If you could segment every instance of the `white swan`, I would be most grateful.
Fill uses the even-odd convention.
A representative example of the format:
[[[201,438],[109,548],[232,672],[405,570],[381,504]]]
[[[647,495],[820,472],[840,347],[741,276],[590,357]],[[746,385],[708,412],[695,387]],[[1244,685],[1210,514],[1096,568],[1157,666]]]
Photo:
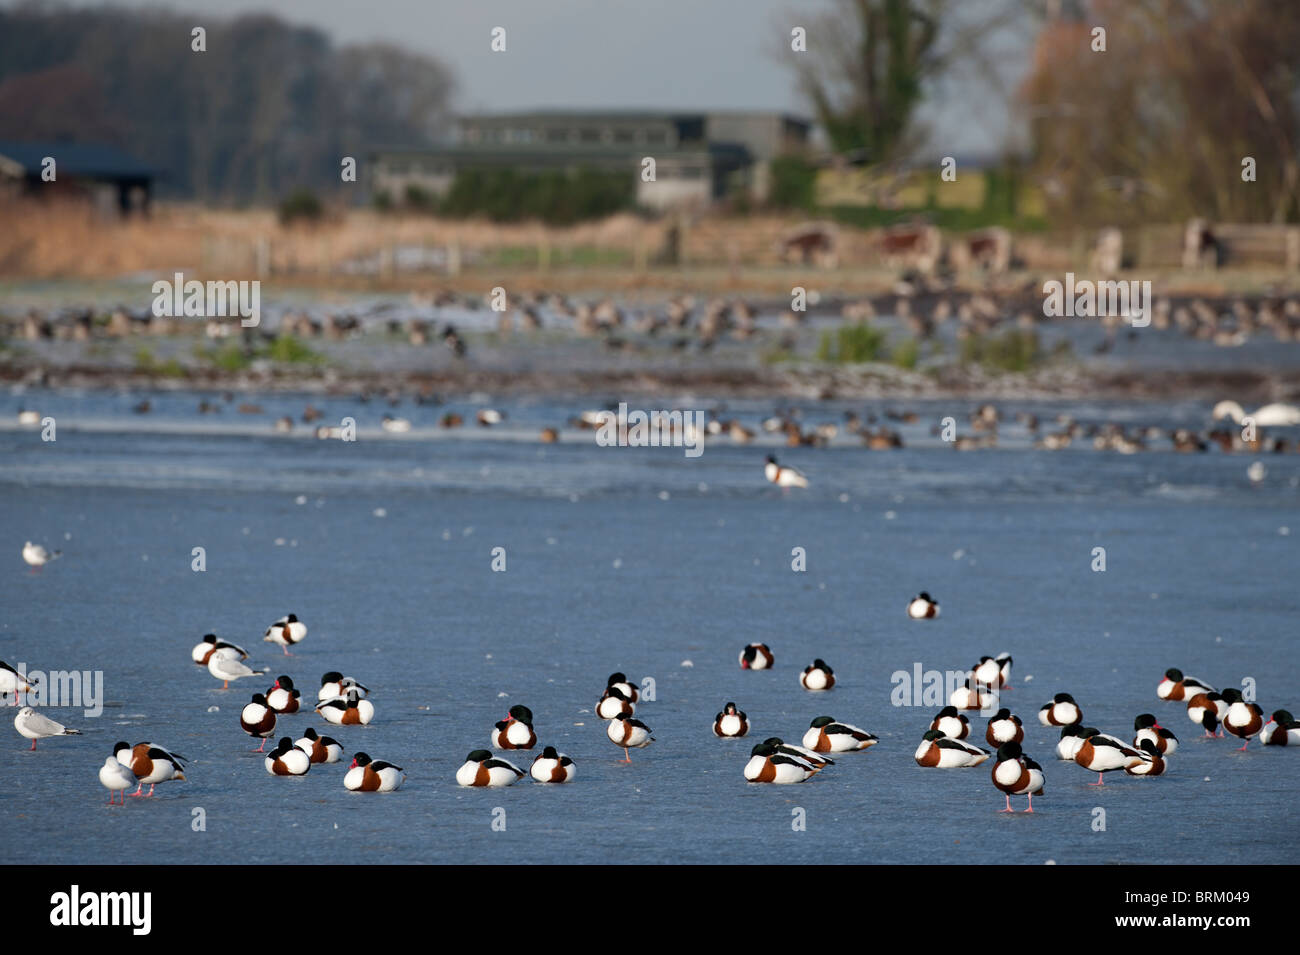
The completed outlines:
[[[1212,412],[1212,417],[1215,422],[1227,416],[1239,424],[1249,416],[1259,427],[1284,427],[1300,425],[1300,407],[1278,402],[1267,404],[1248,415],[1237,401],[1225,400],[1216,404]]]

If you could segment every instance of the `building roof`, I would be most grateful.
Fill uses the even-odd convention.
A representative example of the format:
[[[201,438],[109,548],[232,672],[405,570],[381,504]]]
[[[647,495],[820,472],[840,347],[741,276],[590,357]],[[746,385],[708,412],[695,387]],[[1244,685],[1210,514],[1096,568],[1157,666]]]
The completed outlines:
[[[113,146],[96,143],[37,142],[0,141],[0,168],[15,166],[25,174],[39,174],[45,157],[52,157],[56,160],[58,172],[69,176],[99,179],[152,179],[158,171]]]
[[[586,120],[607,120],[640,121],[656,120],[673,121],[685,119],[705,119],[712,116],[724,117],[755,116],[775,116],[787,121],[812,126],[812,120],[799,115],[759,109],[621,109],[599,108],[557,108],[550,107],[528,110],[513,110],[498,112],[487,111],[460,115],[457,120],[499,120],[558,119],[568,117]]]
[[[658,148],[646,146],[618,146],[606,144],[543,143],[483,144],[468,145],[459,143],[418,146],[375,147],[369,152],[373,157],[394,156],[420,156],[437,157],[466,162],[498,162],[515,163],[536,160],[565,160],[579,163],[585,160],[633,161],[644,155],[652,155],[657,158],[683,158],[708,156],[715,159],[745,162],[750,160],[750,152],[743,144],[724,142],[709,142],[672,148]]]

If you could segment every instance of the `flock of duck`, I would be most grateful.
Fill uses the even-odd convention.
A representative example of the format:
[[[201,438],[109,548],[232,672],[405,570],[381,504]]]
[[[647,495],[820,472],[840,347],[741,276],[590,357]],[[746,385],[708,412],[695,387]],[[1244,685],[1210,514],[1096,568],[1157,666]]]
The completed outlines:
[[[1002,691],[1011,689],[1012,656],[982,656],[930,722],[913,756],[920,768],[970,768],[993,760],[991,780],[1005,798],[1004,812],[1011,812],[1011,796],[1026,796],[1032,813],[1032,796],[1045,792],[1044,768],[1024,752],[1025,728],[1021,718],[998,704]],[[1148,712],[1134,718],[1132,742],[1083,724],[1083,709],[1069,693],[1060,692],[1037,710],[1039,724],[1060,730],[1055,756],[1099,775],[1093,786],[1104,785],[1104,774],[1119,771],[1132,776],[1161,776],[1180,744],[1176,734]],[[1265,720],[1262,708],[1233,687],[1221,690],[1171,667],[1155,688],[1158,700],[1184,704],[1188,718],[1210,738],[1229,734],[1243,740],[1243,751],[1253,737],[1265,746],[1300,746],[1300,722],[1282,708]],[[270,752],[264,750],[282,720],[304,711],[307,704],[290,676],[281,674],[265,692],[254,693],[238,714],[240,730],[260,742],[266,773],[277,777],[305,775],[315,767],[343,761],[343,743],[308,726],[298,739],[283,734]],[[797,745],[772,735],[753,747],[741,773],[746,781],[762,784],[802,784],[835,763],[831,756],[864,751],[880,743],[876,735],[826,714],[812,719]],[[488,734],[492,749],[473,749],[455,773],[456,783],[466,787],[504,787],[528,775],[539,784],[566,784],[576,779],[575,761],[552,745],[544,745],[526,771],[498,753],[534,751],[539,741],[531,709],[516,703]],[[99,782],[125,805],[126,795],[151,797],[158,783],[184,780],[187,757],[151,741],[118,741],[99,770]],[[624,762],[631,762],[630,751],[656,742],[651,727],[635,717],[640,692],[624,673],[611,674],[595,708],[610,742],[624,751]],[[356,679],[333,670],[322,675],[313,710],[325,722],[340,727],[367,725],[376,717],[369,689]],[[208,633],[191,651],[191,661],[224,684],[266,674],[247,665],[248,650]],[[400,787],[406,778],[402,767],[357,751],[346,769],[342,785],[352,792],[390,792]],[[15,729],[35,747],[38,739],[81,734],[24,705],[14,720]],[[292,613],[268,626],[263,640],[281,647],[285,656],[308,635],[306,626]],[[711,732],[719,738],[743,738],[750,732],[749,716],[730,700],[714,718]],[[826,693],[837,685],[833,669],[820,657],[799,672],[800,687],[810,693]],[[750,643],[741,650],[737,663],[745,672],[773,669],[776,655],[765,643]],[[0,660],[0,699],[33,690],[19,673]],[[906,615],[916,621],[938,617],[938,602],[923,591],[906,604]],[[988,715],[983,738],[991,750],[971,743],[971,710]]]

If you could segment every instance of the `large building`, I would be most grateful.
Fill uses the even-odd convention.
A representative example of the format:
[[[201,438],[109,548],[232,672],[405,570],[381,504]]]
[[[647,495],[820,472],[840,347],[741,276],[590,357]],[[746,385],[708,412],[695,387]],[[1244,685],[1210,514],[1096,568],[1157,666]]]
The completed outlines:
[[[126,153],[110,145],[90,143],[33,142],[0,141],[0,194],[52,197],[74,197],[87,200],[103,215],[118,215],[148,211],[156,170]]]
[[[524,113],[478,115],[460,119],[456,141],[441,147],[377,150],[372,157],[370,188],[399,204],[415,190],[434,196],[445,195],[458,171],[473,168],[508,167],[529,171],[586,168],[623,171],[635,178],[637,205],[652,209],[705,205],[740,192],[759,202],[768,196],[771,159],[806,148],[811,124],[804,119],[777,113],[751,112],[537,111]],[[642,175],[647,156],[655,161],[653,181]]]

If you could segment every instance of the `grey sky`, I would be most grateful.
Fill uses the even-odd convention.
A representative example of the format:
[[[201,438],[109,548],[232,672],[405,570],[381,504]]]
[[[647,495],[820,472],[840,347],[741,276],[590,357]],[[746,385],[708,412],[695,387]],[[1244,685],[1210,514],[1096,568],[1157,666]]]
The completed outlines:
[[[795,88],[792,73],[780,64],[773,52],[790,33],[778,30],[785,19],[798,26],[799,13],[824,10],[833,0],[365,0],[116,0],[121,5],[230,16],[246,12],[272,12],[289,22],[318,26],[340,43],[382,39],[439,58],[453,67],[459,84],[455,107],[460,111],[527,109],[531,107],[600,107],[773,109],[808,114]],[[1000,103],[964,95],[960,83],[940,101],[929,104],[922,115],[934,142],[953,152],[982,152],[994,148],[1004,137],[1007,116]],[[490,31],[495,25],[507,28],[508,50],[503,54],[489,51]],[[1025,55],[1013,42],[1004,61],[1014,74]],[[1001,3],[1007,0],[966,0],[973,6]]]

